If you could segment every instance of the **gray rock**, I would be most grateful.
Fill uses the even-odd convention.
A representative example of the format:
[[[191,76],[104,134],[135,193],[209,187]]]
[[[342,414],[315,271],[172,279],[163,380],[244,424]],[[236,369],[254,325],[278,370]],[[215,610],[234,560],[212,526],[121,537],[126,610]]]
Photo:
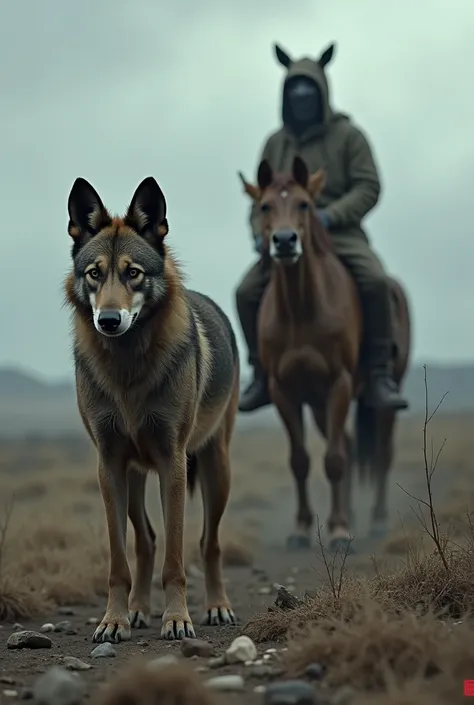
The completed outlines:
[[[208,658],[214,655],[214,649],[213,645],[203,640],[192,638],[184,638],[181,643],[181,653],[186,659],[195,656]]]
[[[57,611],[58,614],[64,616],[72,616],[75,614],[74,610],[70,607],[59,607]]]
[[[324,666],[319,663],[310,663],[305,670],[305,675],[309,678],[313,680],[320,680],[324,677],[325,671]]]
[[[22,700],[29,700],[33,699],[33,691],[32,689],[28,687],[23,687],[19,694],[19,699]]]
[[[264,697],[264,701],[265,705],[317,705],[316,693],[313,687],[304,681],[298,680],[290,680],[273,683],[267,686]]]
[[[70,621],[66,620],[56,623],[53,630],[56,632],[63,632],[68,635],[73,635],[77,634],[77,630],[75,629]]]
[[[28,630],[18,631],[11,634],[7,642],[7,648],[12,649],[20,649],[27,648],[32,649],[51,648],[52,644],[51,639],[44,634]]]
[[[117,655],[116,649],[109,642],[105,642],[100,644],[94,648],[91,652],[90,656],[94,659],[103,658],[111,658]]]
[[[222,655],[215,658],[210,659],[208,663],[209,668],[213,669],[218,668],[219,668],[226,665],[226,660],[225,656]]]
[[[36,705],[80,705],[85,694],[85,685],[78,674],[69,672],[60,666],[54,666],[39,678],[35,684],[33,690],[33,695],[35,699]]]
[[[173,654],[167,654],[165,655],[148,661],[147,666],[152,669],[157,669],[172,665],[179,664],[179,659]]]
[[[216,676],[206,681],[206,686],[214,690],[222,692],[234,692],[243,690],[244,686],[244,679],[239,675],[229,675]]]
[[[93,666],[75,657],[71,656],[65,656],[63,659],[63,663],[65,667],[69,670],[74,671],[83,671],[90,670]]]
[[[13,698],[18,696],[18,692],[16,690],[10,689],[4,689],[3,691],[3,695],[7,698]]]

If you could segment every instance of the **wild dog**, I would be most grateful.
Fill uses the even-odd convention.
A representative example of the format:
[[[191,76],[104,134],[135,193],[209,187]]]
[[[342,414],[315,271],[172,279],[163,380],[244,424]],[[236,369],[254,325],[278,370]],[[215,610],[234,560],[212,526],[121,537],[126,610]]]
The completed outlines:
[[[166,640],[195,636],[186,601],[186,579],[183,564],[183,534],[186,482],[191,494],[196,480],[200,483],[204,510],[204,522],[200,545],[204,565],[207,605],[204,622],[213,625],[235,623],[235,617],[224,588],[218,531],[228,498],[230,486],[229,446],[237,409],[239,386],[239,358],[234,333],[226,314],[208,297],[185,288],[177,263],[165,243],[168,227],[165,196],[155,179],[149,176],[137,187],[124,218],[111,217],[95,189],[81,177],[74,182],[68,201],[69,233],[73,241],[72,253],[73,267],[65,282],[66,300],[72,309],[77,404],[84,425],[98,452],[98,477],[106,514],[110,546],[109,592],[105,615],[93,635],[93,642],[130,640],[131,627],[145,627],[150,625],[150,598],[155,552],[155,533],[145,509],[146,472],[150,470],[158,472],[165,531],[165,550],[162,579],[165,601],[161,633]],[[126,554],[127,513],[135,530],[136,572],[132,581]]]

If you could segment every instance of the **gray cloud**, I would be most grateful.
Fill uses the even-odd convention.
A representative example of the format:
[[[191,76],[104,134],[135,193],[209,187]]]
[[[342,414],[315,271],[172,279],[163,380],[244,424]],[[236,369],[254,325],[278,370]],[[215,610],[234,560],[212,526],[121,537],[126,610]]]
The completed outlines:
[[[474,141],[471,127],[474,101],[470,87],[470,69],[474,61],[474,6],[469,1],[413,0],[407,9],[373,0],[315,3],[305,0],[290,5],[284,0],[259,5],[249,1],[199,4],[182,1],[164,10],[151,0],[121,0],[35,3],[20,0],[2,5],[0,27],[2,67],[2,133],[0,163],[3,211],[3,256],[0,363],[15,361],[52,375],[68,374],[70,366],[67,313],[62,309],[61,281],[69,266],[66,202],[70,187],[78,174],[92,181],[111,210],[123,211],[140,179],[151,173],[160,181],[169,202],[170,242],[185,265],[190,284],[214,296],[235,321],[232,289],[253,257],[246,223],[248,207],[235,174],[238,168],[253,176],[264,138],[279,124],[282,71],[272,56],[272,42],[279,41],[292,55],[317,54],[327,43],[337,39],[338,49],[330,74],[334,104],[351,115],[370,137],[381,169],[384,188],[380,205],[366,221],[370,236],[390,271],[404,280],[411,298],[415,322],[415,358],[467,358],[474,346],[471,308],[474,243],[471,233],[471,185],[474,181]]]

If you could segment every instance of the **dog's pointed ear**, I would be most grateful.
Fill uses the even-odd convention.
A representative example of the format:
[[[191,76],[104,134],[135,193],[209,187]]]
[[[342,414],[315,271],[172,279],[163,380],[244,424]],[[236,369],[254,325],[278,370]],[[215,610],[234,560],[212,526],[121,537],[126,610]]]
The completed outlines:
[[[276,57],[280,64],[284,66],[285,68],[289,68],[292,63],[292,61],[290,57],[278,44],[274,44],[274,49]]]
[[[336,46],[335,43],[332,43],[323,51],[318,60],[320,67],[324,69],[326,65],[328,65],[332,59],[335,51]]]
[[[309,188],[308,187],[309,177],[309,172],[306,164],[304,160],[300,157],[296,156],[293,161],[293,165],[292,170],[294,180],[301,186],[305,189]]]
[[[259,187],[248,182],[246,180],[242,172],[238,171],[238,175],[243,185],[245,193],[254,201],[259,201],[261,195]]]
[[[128,208],[124,221],[151,244],[154,246],[160,246],[164,238],[168,233],[168,224],[166,218],[167,205],[164,195],[156,180],[151,176],[146,178],[140,183],[135,192]]]
[[[314,199],[321,192],[324,187],[326,180],[326,175],[323,169],[321,168],[309,177],[308,188],[307,186],[309,192]]]
[[[261,194],[263,194],[264,190],[270,186],[273,180],[273,176],[272,169],[268,161],[265,158],[260,164],[258,170],[257,178],[258,184]]]
[[[104,205],[99,195],[89,182],[78,176],[73,185],[68,200],[68,205],[69,221],[68,230],[69,234],[77,244],[81,245],[87,239],[95,235],[106,226],[110,224],[111,218]]]

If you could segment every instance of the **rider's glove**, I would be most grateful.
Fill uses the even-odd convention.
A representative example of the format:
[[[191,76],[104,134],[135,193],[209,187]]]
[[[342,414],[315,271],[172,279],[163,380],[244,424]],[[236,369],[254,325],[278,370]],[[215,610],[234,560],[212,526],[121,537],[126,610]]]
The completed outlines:
[[[317,209],[317,214],[322,224],[326,230],[328,230],[330,226],[330,219],[326,212],[327,211],[325,211],[321,209]]]
[[[258,234],[254,235],[254,248],[257,253],[261,255],[263,251],[263,238],[261,234]]]

